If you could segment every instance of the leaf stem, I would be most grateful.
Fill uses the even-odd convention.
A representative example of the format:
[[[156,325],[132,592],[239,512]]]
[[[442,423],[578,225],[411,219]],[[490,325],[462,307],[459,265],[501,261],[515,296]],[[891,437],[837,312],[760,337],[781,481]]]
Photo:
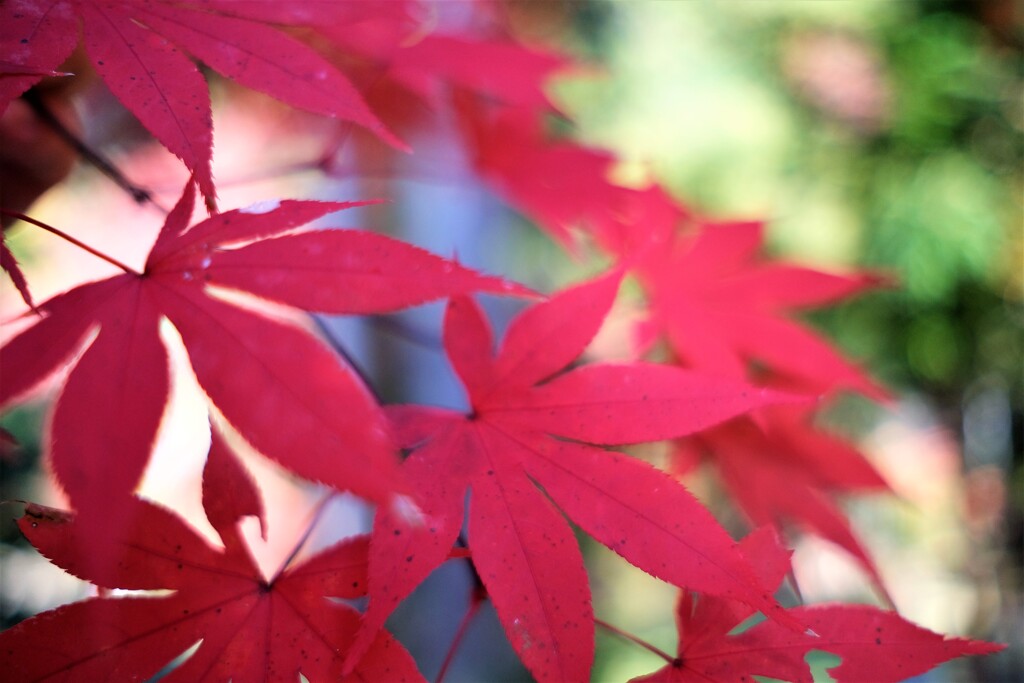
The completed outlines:
[[[110,179],[121,188],[128,192],[138,204],[151,203],[166,214],[168,211],[156,203],[149,191],[129,181],[126,177],[115,165],[92,148],[69,129],[65,125],[50,109],[35,90],[30,90],[22,97],[40,120],[48,126],[78,154]]]
[[[311,314],[311,318],[330,347],[344,360],[347,365],[359,378],[364,386],[373,396],[377,404],[383,404],[381,397],[371,383],[368,373],[355,362],[351,354],[340,341],[321,315]]]
[[[471,554],[469,549],[464,547],[453,547],[446,559],[451,560],[465,559],[467,560],[471,559]]]
[[[473,590],[484,598],[487,596],[487,590],[477,569],[475,563],[469,550],[468,540],[464,531],[460,531],[458,539],[461,548],[466,549],[467,553],[466,557],[471,574],[471,578],[473,582]],[[453,548],[453,553],[456,551]]]
[[[370,324],[377,328],[398,338],[422,348],[433,351],[443,351],[443,343],[441,339],[409,324],[399,316],[390,315],[388,316],[376,316],[369,318]]]
[[[469,604],[437,675],[434,683],[443,683],[444,679],[458,649],[468,629],[469,625],[479,610],[484,601],[485,597],[475,586],[471,591]]]
[[[286,570],[294,560],[308,541],[313,531],[322,517],[325,510],[329,502],[337,495],[337,491],[328,491],[317,504],[310,516],[310,520],[305,530],[285,559],[281,564],[269,582],[270,586],[274,584]]]
[[[676,664],[676,658],[670,655],[659,648],[632,634],[622,630],[615,626],[595,616],[594,620],[595,624],[616,635],[644,648],[663,659],[670,664]]]
[[[0,213],[36,226],[54,234],[95,256],[106,261],[111,264],[118,267],[126,273],[135,275],[141,277],[141,273],[119,261],[89,246],[68,234],[56,228],[24,214],[0,208]]]

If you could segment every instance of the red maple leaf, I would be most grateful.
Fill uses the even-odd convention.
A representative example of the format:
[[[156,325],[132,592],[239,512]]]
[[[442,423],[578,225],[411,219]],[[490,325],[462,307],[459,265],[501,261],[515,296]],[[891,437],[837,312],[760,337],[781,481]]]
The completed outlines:
[[[473,561],[514,649],[537,679],[546,681],[588,679],[594,648],[593,622],[587,576],[573,533],[558,508],[589,534],[650,574],[678,585],[699,585],[704,590],[744,601],[774,617],[782,612],[735,550],[733,541],[706,510],[672,477],[637,459],[587,444],[613,445],[660,440],[698,430],[746,410],[780,400],[785,396],[659,364],[590,364],[559,374],[595,335],[616,296],[621,274],[613,274],[564,291],[529,309],[513,321],[499,353],[493,355],[491,330],[478,306],[469,298],[452,299],[445,320],[445,347],[468,393],[471,414],[414,406],[389,407],[404,445],[414,449],[403,465],[404,476],[417,484],[419,515],[378,508],[371,548],[370,600],[360,644],[353,647],[350,663],[358,656],[363,639],[371,638],[395,605],[446,558],[461,529],[466,490],[471,489],[468,538]]]
[[[840,387],[856,389],[876,398],[887,398],[887,393],[815,334],[787,318],[798,309],[831,303],[878,284],[881,278],[872,274],[836,275],[789,264],[764,261],[757,257],[763,241],[762,223],[712,224],[696,219],[658,187],[642,192],[623,192],[623,211],[616,220],[596,225],[596,238],[637,273],[648,294],[649,319],[638,328],[639,347],[648,348],[662,335],[681,364],[737,378],[747,376],[749,361],[762,362],[772,380],[810,392],[825,392]],[[886,591],[876,568],[831,497],[837,492],[888,489],[886,483],[860,453],[844,442],[811,428],[811,408],[778,406],[735,419],[679,444],[677,463],[695,449],[709,457],[739,505],[757,526],[792,519],[846,549],[866,568],[884,595]]]
[[[430,34],[414,41],[396,42],[385,49],[349,45],[359,34],[330,33],[333,40],[344,49],[364,53],[367,62],[359,68],[346,68],[356,78],[374,111],[405,139],[423,139],[433,136],[450,136],[456,115],[462,139],[452,143],[464,145],[478,172],[510,201],[527,213],[561,240],[567,227],[582,218],[573,213],[589,200],[579,190],[590,191],[587,180],[595,171],[601,175],[611,162],[611,154],[594,154],[600,161],[593,165],[585,152],[573,153],[570,141],[554,144],[542,139],[539,127],[545,113],[556,110],[542,87],[553,73],[572,65],[564,55],[539,50],[504,39],[476,35]],[[393,173],[395,164],[408,171],[410,159],[396,159],[393,150],[384,149],[378,140],[339,124],[321,160],[334,160],[329,172],[351,173],[351,143],[364,148],[355,169],[379,168]],[[419,144],[412,162],[417,176],[438,177],[438,169],[452,167],[452,148]],[[542,189],[553,182],[554,190]],[[571,165],[582,160],[587,166]],[[342,55],[352,61],[347,51]]]
[[[534,108],[520,107],[493,108],[465,98],[459,105],[460,123],[477,172],[507,201],[535,222],[563,247],[571,248],[573,241],[570,229],[608,221],[618,203],[622,189],[610,183],[607,176],[615,157],[609,152],[585,147],[569,140],[553,139],[543,133],[543,112]]]
[[[790,318],[796,311],[830,304],[879,285],[883,278],[874,274],[833,274],[782,262],[763,261],[758,255],[763,243],[763,223],[711,223],[691,215],[658,187],[642,192],[624,193],[620,216],[594,228],[599,241],[624,260],[641,281],[648,296],[649,319],[638,330],[639,346],[647,349],[659,336],[665,339],[682,364],[696,369],[746,378],[750,361],[756,361],[773,373],[802,382],[810,391],[825,392],[840,388],[852,389],[877,399],[887,399],[887,393],[858,368],[845,359],[823,338]]]
[[[539,51],[510,41],[477,39],[454,35],[429,35],[397,53],[391,66],[394,77],[428,98],[431,94],[430,85],[433,81],[448,82],[451,86],[469,90],[506,104],[543,110],[553,108],[542,87],[551,74],[567,66],[570,60],[555,53]]]
[[[717,597],[683,591],[677,610],[679,646],[677,660],[652,674],[633,680],[646,683],[730,683],[749,680],[755,675],[799,683],[811,683],[815,680],[804,657],[813,649],[841,656],[842,663],[828,672],[839,683],[894,683],[924,672],[941,663],[960,656],[989,654],[1004,649],[1003,645],[941,635],[912,624],[895,613],[864,605],[818,605],[793,608],[787,611],[810,627],[810,632],[801,633],[782,628],[776,622],[765,621],[734,635],[733,630],[754,613],[747,606]],[[778,585],[789,570],[789,551],[784,549],[771,529],[763,527],[740,542],[742,552],[760,572],[765,585]]]
[[[30,504],[18,524],[29,541],[55,565],[104,589],[171,590],[170,596],[97,597],[42,613],[0,634],[0,665],[8,681],[59,681],[148,680],[192,647],[198,647],[162,681],[296,681],[300,673],[313,681],[340,680],[342,661],[359,622],[359,612],[337,600],[364,596],[367,583],[367,537],[346,539],[293,567],[282,567],[272,579],[262,576],[236,526],[241,517],[262,514],[262,502],[254,482],[215,433],[204,473],[204,504],[208,519],[220,535],[225,548],[213,548],[173,512],[135,497],[125,511],[128,523],[117,536],[97,538],[70,513]],[[345,681],[422,681],[410,654],[387,633],[381,631],[357,669]]]
[[[218,410],[255,448],[301,476],[380,501],[388,500],[396,485],[396,450],[384,415],[360,380],[328,347],[302,329],[230,303],[213,294],[210,285],[236,290],[310,311],[338,314],[364,314],[390,311],[445,296],[479,290],[514,292],[516,285],[479,274],[403,242],[358,230],[322,230],[278,235],[353,204],[287,200],[221,213],[186,230],[195,196],[191,183],[161,230],[142,273],[130,272],[75,288],[38,306],[44,317],[0,349],[0,364],[4,369],[0,406],[9,403],[36,385],[90,339],[57,400],[50,427],[50,453],[54,472],[78,512],[110,510],[113,501],[130,493],[142,475],[168,395],[167,355],[158,330],[165,316],[181,336],[198,381]]]
[[[856,558],[870,575],[885,599],[891,603],[876,565],[858,539],[845,515],[834,500],[836,494],[862,492],[890,492],[889,486],[867,459],[847,441],[813,427],[813,410],[802,406],[769,406],[749,416],[741,416],[679,442],[675,454],[677,469],[685,471],[703,456],[711,462],[736,503],[756,527],[770,524],[780,527],[785,522],[795,522],[807,530],[837,544]]]
[[[187,53],[224,76],[307,111],[348,120],[369,129],[396,146],[404,147],[376,118],[349,79],[320,54],[272,24],[321,23],[344,24],[350,17],[349,2],[313,3],[220,2],[208,0],[11,0],[0,5],[0,52],[9,63],[0,79],[0,113],[9,102],[41,79],[44,72],[55,70],[77,46],[80,21],[85,49],[94,68],[112,92],[166,148],[179,157],[192,172],[211,207],[215,194],[211,170],[212,130],[210,98],[204,78]],[[24,67],[22,75],[14,75],[18,66]]]

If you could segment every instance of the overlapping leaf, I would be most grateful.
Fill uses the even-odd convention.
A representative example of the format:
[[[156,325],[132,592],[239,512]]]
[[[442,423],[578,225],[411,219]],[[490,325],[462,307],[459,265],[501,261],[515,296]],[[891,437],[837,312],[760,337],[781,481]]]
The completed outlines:
[[[551,75],[569,64],[569,60],[563,56],[530,48],[510,41],[475,39],[456,35],[433,34],[395,52],[390,68],[392,77],[430,101],[436,99],[440,84],[473,92],[506,105],[540,111],[553,109],[542,87]]]
[[[379,509],[371,549],[370,603],[360,641],[371,638],[392,608],[446,557],[462,526],[465,491],[472,490],[468,516],[471,555],[513,647],[538,680],[586,680],[593,655],[593,623],[587,579],[577,544],[559,508],[588,533],[645,571],[677,585],[698,585],[710,593],[732,597],[794,624],[766,593],[725,532],[705,509],[671,477],[637,459],[586,444],[626,444],[664,439],[699,430],[744,411],[783,399],[782,395],[668,366],[639,363],[586,365],[559,375],[582,351],[598,329],[615,297],[621,276],[613,274],[567,290],[527,310],[513,321],[499,353],[493,356],[491,331],[481,311],[470,298],[452,299],[446,315],[445,344],[451,360],[469,395],[471,414],[404,405],[389,409],[404,445],[414,450],[402,467],[407,480],[416,481],[420,518]],[[361,648],[356,645],[351,655],[353,663]]]
[[[86,345],[59,396],[51,423],[50,450],[54,472],[78,511],[103,511],[130,492],[141,477],[168,395],[167,355],[159,336],[160,319],[167,318],[180,334],[200,384],[216,407],[257,449],[299,475],[380,501],[387,500],[397,485],[396,452],[386,420],[359,378],[327,347],[304,330],[212,296],[212,285],[240,290],[314,312],[359,314],[383,312],[454,294],[479,290],[516,291],[510,283],[481,275],[402,242],[356,230],[327,230],[280,234],[352,204],[287,200],[223,213],[186,229],[195,197],[191,184],[163,226],[142,274],[128,273],[78,287],[39,305],[45,317],[0,349],[4,378],[0,393],[0,406],[19,397]]]
[[[554,140],[543,133],[542,111],[525,107],[510,107],[494,110],[477,102],[464,101],[460,107],[461,125],[477,171],[507,201],[534,221],[564,247],[573,245],[572,229],[608,221],[617,206],[622,189],[610,183],[607,177],[615,157],[609,152],[585,147],[568,140]]]
[[[894,683],[925,672],[941,663],[960,656],[989,654],[1004,649],[1003,645],[940,635],[910,623],[895,613],[864,605],[821,605],[793,608],[788,612],[809,626],[810,632],[800,633],[781,628],[775,622],[765,621],[739,633],[730,633],[753,613],[748,607],[715,596],[701,595],[695,601],[693,593],[684,592],[678,606],[679,651],[676,661],[650,675],[635,679],[647,683],[729,683],[761,676],[797,683],[813,683],[814,679],[804,657],[811,651],[819,650],[839,655],[843,662],[828,672],[839,683]],[[779,545],[777,537],[768,529],[762,529],[744,539],[739,546],[760,572],[766,585],[779,585],[789,568],[789,553]]]
[[[211,169],[212,141],[211,107],[206,83],[187,53],[226,77],[270,95],[293,106],[362,125],[396,146],[403,146],[377,119],[348,78],[318,53],[272,24],[277,23],[329,22],[344,24],[350,13],[344,2],[240,3],[179,0],[8,0],[0,5],[0,53],[10,65],[4,73],[28,72],[0,78],[0,112],[9,102],[63,62],[78,43],[78,27],[81,22],[84,45],[93,66],[113,93],[163,145],[180,158],[195,176],[207,201],[212,203],[215,193]],[[272,4],[285,6],[274,10]]]
[[[58,67],[71,53],[78,42],[77,26],[73,6],[66,0],[9,0],[0,5],[0,51],[4,63],[0,70],[0,113],[4,112],[12,100]]]
[[[735,502],[756,526],[771,524],[781,527],[784,522],[795,522],[805,529],[837,544],[856,558],[870,575],[883,595],[888,595],[877,568],[851,527],[850,523],[834,499],[839,493],[889,492],[888,484],[861,453],[842,439],[813,427],[811,410],[795,406],[773,406],[757,411],[756,418],[742,416],[680,442],[677,448],[677,460],[693,462],[691,455],[704,456],[714,465]]]
[[[137,498],[123,510],[129,523],[115,537],[95,537],[71,514],[31,504],[18,524],[30,542],[54,564],[103,588],[174,591],[167,596],[97,597],[42,613],[0,634],[0,665],[7,681],[67,681],[148,680],[193,646],[198,647],[162,681],[297,681],[300,674],[313,681],[340,680],[343,658],[360,621],[358,612],[336,600],[362,597],[367,585],[367,538],[347,539],[270,579],[262,576],[237,528],[240,517],[263,514],[258,489],[215,433],[204,475],[204,504],[208,518],[219,533],[225,548],[215,549],[171,511]],[[411,656],[388,634],[380,631],[357,669],[346,680],[377,681],[422,681]]]
[[[881,278],[872,274],[833,274],[781,262],[762,261],[758,255],[763,243],[762,223],[711,223],[692,216],[657,187],[645,192],[630,193],[618,220],[605,223],[594,230],[599,240],[628,263],[643,283],[648,299],[649,319],[639,332],[640,345],[644,348],[663,337],[684,366],[737,377],[747,377],[749,363],[754,360],[775,374],[797,379],[811,390],[825,392],[837,389],[851,389],[882,400],[888,394],[857,367],[845,359],[825,340],[791,318],[801,310],[830,304],[879,285]]]
[[[499,40],[459,34],[422,36],[410,0],[6,0],[0,4],[0,108],[65,61],[83,33],[85,49],[101,78],[151,132],[189,167],[212,206],[210,100],[194,58],[229,78],[304,109],[360,125],[400,148],[377,116],[406,120],[409,98],[435,104],[464,89],[459,118],[475,168],[501,195],[565,244],[582,224],[642,279],[652,306],[643,341],[665,337],[680,362],[734,381],[646,364],[585,366],[563,373],[600,325],[618,283],[614,276],[569,291],[519,317],[496,357],[487,322],[470,298],[456,298],[449,307],[444,343],[473,404],[469,415],[404,405],[390,410],[402,444],[413,452],[399,470],[388,425],[366,390],[343,363],[305,331],[218,296],[216,286],[313,311],[371,314],[451,294],[512,289],[403,244],[354,231],[284,234],[343,205],[287,201],[226,213],[186,230],[193,201],[190,189],[169,218],[142,272],[84,285],[42,304],[40,321],[0,351],[4,374],[0,403],[15,399],[80,352],[54,411],[49,438],[55,473],[82,514],[76,516],[32,506],[21,527],[36,546],[65,568],[106,588],[172,590],[172,596],[90,600],[39,616],[0,636],[0,668],[15,679],[144,680],[192,645],[199,646],[168,680],[309,680],[419,678],[406,652],[379,628],[396,603],[446,557],[467,515],[472,558],[514,646],[539,680],[586,679],[593,652],[591,599],[582,560],[563,513],[606,545],[657,577],[703,592],[697,606],[688,592],[680,608],[680,658],[649,680],[745,680],[757,674],[809,681],[803,655],[812,648],[841,654],[838,680],[896,680],[960,654],[992,652],[996,646],[938,636],[873,608],[828,606],[784,611],[766,594],[788,567],[786,556],[761,533],[744,543],[744,555],[678,483],[644,463],[595,446],[677,437],[780,398],[740,383],[754,362],[823,391],[845,386],[879,397],[885,393],[820,339],[788,319],[797,309],[829,303],[874,284],[872,277],[838,276],[757,260],[761,225],[708,225],[658,192],[631,192],[607,182],[614,156],[547,135],[541,118],[549,106],[541,82],[565,60]],[[263,516],[259,492],[215,436],[203,483],[203,506],[225,549],[212,549],[173,514],[128,495],[140,477],[166,404],[168,359],[158,329],[167,320],[181,336],[200,384],[218,408],[255,446],[299,474],[384,502],[403,477],[417,486],[418,509],[382,507],[369,560],[365,538],[343,543],[269,580],[260,576],[237,529],[240,516]],[[754,521],[799,520],[872,565],[830,498],[834,492],[882,487],[877,475],[852,449],[774,411],[709,431],[700,440]],[[360,632],[355,612],[331,599],[360,597],[369,580],[372,600]],[[333,63],[295,37],[314,30],[341,52]],[[27,287],[7,248],[0,243],[0,262],[30,306]],[[757,608],[774,619],[735,636],[729,631]],[[359,90],[338,69],[356,55]],[[109,537],[95,535],[101,517],[111,518]],[[376,109],[398,89],[411,96]]]
[[[568,244],[569,231],[601,206],[608,205],[608,183],[603,179],[613,155],[578,147],[568,140],[552,141],[542,133],[543,116],[556,110],[544,90],[549,76],[570,66],[570,60],[562,55],[491,37],[450,33],[425,35],[410,43],[395,41],[386,50],[379,45],[361,46],[358,34],[330,33],[336,43],[371,60],[365,68],[366,96],[374,111],[393,129],[410,138],[450,133],[453,119],[459,124],[460,142],[481,178],[558,240]],[[431,174],[435,165],[451,166],[451,149],[445,148],[434,165],[430,161],[430,144],[417,149],[417,173]],[[362,162],[373,167],[391,157],[377,144]],[[347,126],[337,132],[339,140],[349,141],[351,133]]]
[[[802,308],[829,304],[879,284],[875,275],[836,275],[788,264],[759,260],[764,228],[760,223],[711,224],[694,217],[658,187],[642,192],[623,193],[623,211],[617,219],[597,226],[596,236],[607,249],[620,255],[640,277],[648,296],[649,319],[639,327],[639,346],[644,349],[663,337],[681,365],[737,377],[750,375],[750,362],[758,362],[775,377],[814,393],[849,387],[879,399],[887,394],[862,371],[841,357],[827,342],[789,318]],[[709,457],[739,505],[757,525],[793,520],[846,549],[862,563],[884,594],[885,590],[876,568],[831,497],[842,491],[886,490],[885,483],[869,463],[848,444],[810,428],[811,410],[777,407],[758,412],[756,419],[740,417],[680,445],[680,454],[697,451]]]

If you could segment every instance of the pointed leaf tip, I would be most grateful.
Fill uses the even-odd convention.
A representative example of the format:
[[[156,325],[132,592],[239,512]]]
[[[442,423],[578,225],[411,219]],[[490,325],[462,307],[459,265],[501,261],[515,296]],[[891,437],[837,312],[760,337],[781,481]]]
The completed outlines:
[[[237,524],[243,517],[254,516],[259,520],[262,538],[266,541],[267,533],[263,502],[255,482],[215,427],[211,426],[211,445],[203,471],[202,490],[202,502],[208,519],[226,545],[240,540]]]
[[[580,355],[598,332],[614,302],[624,273],[620,268],[598,277],[559,291],[546,300],[535,304],[521,313],[510,323],[496,360],[495,371],[495,385],[526,386],[536,383],[563,369]]]
[[[29,289],[27,281],[14,255],[9,249],[6,243],[5,235],[0,235],[0,268],[7,273],[25,303],[33,312],[38,313]]]

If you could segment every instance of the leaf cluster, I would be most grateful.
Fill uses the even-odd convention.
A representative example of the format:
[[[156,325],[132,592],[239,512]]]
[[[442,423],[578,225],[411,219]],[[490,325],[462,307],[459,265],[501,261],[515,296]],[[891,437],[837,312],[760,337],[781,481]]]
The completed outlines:
[[[5,244],[0,260],[28,305],[34,322],[0,348],[0,406],[15,405],[67,366],[47,427],[48,460],[73,512],[28,504],[19,525],[28,540],[52,563],[98,587],[98,596],[35,616],[0,635],[0,666],[15,680],[146,680],[174,663],[167,680],[420,680],[413,657],[383,628],[389,615],[436,567],[449,560],[469,563],[517,655],[538,681],[587,681],[593,663],[596,619],[587,571],[569,520],[628,562],[680,589],[680,655],[647,680],[746,680],[754,674],[809,681],[803,657],[811,648],[839,654],[838,680],[897,680],[958,656],[996,651],[998,645],[938,637],[885,610],[841,605],[786,608],[773,597],[789,560],[770,527],[794,521],[850,551],[884,592],[881,577],[836,502],[837,494],[886,488],[884,480],[854,447],[814,428],[811,418],[822,398],[849,389],[885,401],[887,392],[794,316],[883,284],[874,273],[833,274],[762,259],[763,224],[712,221],[655,186],[637,191],[607,179],[616,155],[551,134],[544,123],[556,111],[543,92],[547,76],[571,62],[565,56],[519,44],[506,33],[499,8],[472,4],[473,22],[428,16],[415,0],[273,2],[269,0],[11,0],[0,5],[0,110],[18,108],[44,78],[58,78],[79,42],[99,79],[191,174],[138,272],[107,257],[124,271],[34,304],[29,283]],[[272,200],[222,212],[211,170],[213,135],[210,95],[198,61],[226,78],[336,123],[323,160],[351,136],[358,166],[378,167],[427,134],[450,135],[479,178],[571,254],[597,248],[613,263],[606,274],[547,295],[371,231],[307,227],[317,219],[367,202]],[[337,349],[300,322],[304,314],[375,315],[446,299],[443,345],[469,400],[464,412],[423,405],[381,405],[373,390]],[[220,433],[230,430],[290,473],[377,504],[372,531],[300,560],[297,549],[269,578],[260,572],[238,522],[251,515],[265,524],[261,489]],[[170,396],[169,355],[162,326],[179,334],[213,422],[202,491],[205,514],[222,543],[212,546],[175,513],[136,495]],[[624,277],[634,278],[645,295],[632,361],[578,362],[609,316]],[[699,458],[712,463],[758,531],[739,546],[675,474]],[[475,296],[482,293],[530,298],[499,344]],[[672,440],[674,471],[661,470],[620,447]],[[756,611],[768,621],[735,637],[728,630]],[[5,212],[84,245],[59,230],[5,206]],[[292,311],[287,320],[270,312],[268,302]],[[199,196],[209,215],[193,220]],[[363,612],[346,602],[368,597]],[[907,665],[879,666],[880,657]],[[647,360],[660,346],[663,362]]]

